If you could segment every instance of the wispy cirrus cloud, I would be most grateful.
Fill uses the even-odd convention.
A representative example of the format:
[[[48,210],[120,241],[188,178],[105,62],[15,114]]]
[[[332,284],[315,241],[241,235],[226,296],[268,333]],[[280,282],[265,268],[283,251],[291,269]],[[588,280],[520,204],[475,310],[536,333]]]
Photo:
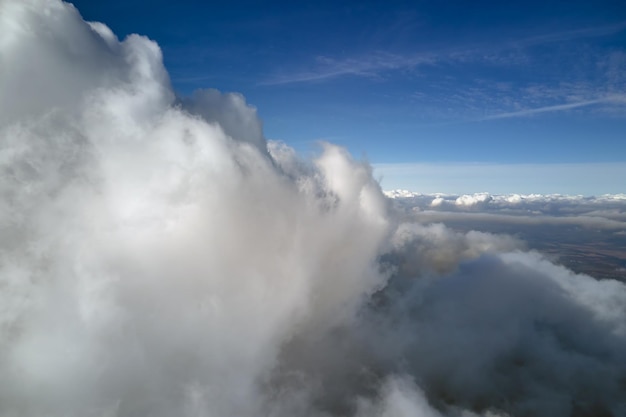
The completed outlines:
[[[626,21],[622,21],[614,24],[599,26],[595,26],[555,32],[526,37],[512,43],[516,46],[528,46],[556,42],[561,42],[575,40],[585,38],[590,38],[608,36],[622,31],[626,29]]]
[[[477,121],[481,121],[530,116],[543,113],[564,111],[573,109],[601,104],[626,104],[626,94],[617,94],[596,99],[546,106],[535,108],[531,108],[517,111],[501,113],[489,115],[475,120]]]
[[[626,114],[626,54],[619,50],[591,50],[579,51],[577,45],[569,45],[568,56],[558,56],[552,48],[541,55],[528,54],[526,62],[521,59],[509,66],[490,60],[490,66],[482,65],[475,75],[459,79],[441,79],[431,75],[429,84],[423,84],[413,96],[415,103],[421,107],[423,113],[450,124],[524,117],[577,110],[589,114],[623,118]],[[498,78],[488,76],[490,68],[504,75]]]
[[[356,76],[372,78],[381,77],[385,72],[397,70],[407,70],[423,65],[433,65],[446,63],[457,64],[464,64],[470,62],[480,62],[501,65],[505,64],[518,65],[523,58],[519,56],[511,57],[510,51],[544,44],[573,41],[577,39],[610,36],[626,29],[626,21],[615,24],[540,34],[508,40],[504,39],[496,43],[453,46],[436,51],[399,53],[386,52],[379,49],[371,53],[357,55],[345,58],[335,58],[327,56],[315,56],[315,62],[309,64],[310,68],[306,70],[278,73],[259,83],[261,85],[280,85],[285,84],[326,81],[344,76]]]
[[[311,70],[299,72],[278,74],[260,83],[260,85],[276,85],[309,82],[316,82],[328,80],[349,75],[376,78],[380,77],[383,72],[393,70],[398,70],[415,67],[419,65],[427,64],[431,64],[437,61],[436,56],[427,54],[423,55],[419,54],[413,55],[401,55],[379,51],[356,58],[338,59],[322,56],[316,57],[316,62]]]

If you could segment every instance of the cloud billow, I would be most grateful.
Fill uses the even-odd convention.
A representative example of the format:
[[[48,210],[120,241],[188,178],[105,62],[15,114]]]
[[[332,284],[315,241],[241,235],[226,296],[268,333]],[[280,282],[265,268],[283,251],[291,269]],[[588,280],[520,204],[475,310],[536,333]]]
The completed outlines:
[[[550,263],[513,238],[477,232],[459,233],[442,226],[404,223],[389,204],[367,164],[353,161],[346,151],[328,143],[315,160],[302,160],[287,145],[265,141],[257,114],[240,95],[206,90],[178,99],[171,87],[158,44],[134,34],[121,41],[103,24],[84,22],[74,6],[54,0],[8,0],[0,4],[0,258],[0,414],[20,416],[231,416],[286,415],[427,416],[622,415],[624,411],[626,286],[613,280],[598,281]]]

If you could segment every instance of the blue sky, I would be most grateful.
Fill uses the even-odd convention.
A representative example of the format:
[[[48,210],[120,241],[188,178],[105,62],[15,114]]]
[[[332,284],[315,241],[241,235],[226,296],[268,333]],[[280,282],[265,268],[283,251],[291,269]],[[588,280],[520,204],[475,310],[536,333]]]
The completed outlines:
[[[160,43],[175,90],[184,95],[200,87],[241,92],[258,110],[268,138],[285,141],[303,154],[314,152],[320,139],[346,146],[357,158],[364,157],[375,165],[385,188],[419,188],[425,192],[568,192],[589,194],[626,192],[626,115],[626,9],[621,2],[560,1],[520,2],[469,1],[421,2],[241,2],[109,0],[105,2],[80,0],[73,2],[87,20],[103,21],[121,37],[133,32],[146,35]],[[499,167],[503,177],[536,171],[534,165],[549,174],[543,180],[507,181],[469,182],[471,167]],[[411,177],[413,167],[444,166],[459,174],[436,190],[427,186],[428,174],[418,168],[422,180]],[[588,181],[574,180],[570,172],[588,171]]]

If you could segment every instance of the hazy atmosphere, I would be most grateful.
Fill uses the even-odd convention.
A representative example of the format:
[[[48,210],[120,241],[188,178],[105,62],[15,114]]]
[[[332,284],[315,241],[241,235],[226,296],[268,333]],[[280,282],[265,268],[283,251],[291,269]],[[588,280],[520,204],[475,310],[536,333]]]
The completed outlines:
[[[211,13],[210,3],[76,2],[76,6],[59,0],[0,0],[0,416],[23,417],[263,416],[356,417],[622,417],[626,413],[626,195],[620,173],[624,171],[624,35],[623,10],[610,3],[598,9],[580,3],[545,3],[542,14],[522,6],[516,27],[504,24],[514,11],[451,4],[450,10],[404,5],[337,6],[229,5]],[[399,74],[422,86],[413,90],[415,118],[399,110],[405,80],[393,81]],[[488,98],[467,95],[483,77],[507,78],[498,71],[517,73],[507,88],[485,80]],[[486,172],[459,186],[454,178],[470,176],[471,168],[438,183],[436,173],[470,165]],[[544,179],[510,183],[513,164],[524,172],[547,172]],[[469,56],[450,44],[452,38],[474,45]],[[573,164],[589,173],[582,185],[571,177]],[[491,68],[502,56],[518,60],[515,67]],[[420,27],[430,28],[431,38],[409,43]],[[365,31],[377,19],[389,32]],[[506,147],[523,139],[525,151]],[[458,65],[470,62],[473,76]],[[537,76],[537,61],[548,66]]]

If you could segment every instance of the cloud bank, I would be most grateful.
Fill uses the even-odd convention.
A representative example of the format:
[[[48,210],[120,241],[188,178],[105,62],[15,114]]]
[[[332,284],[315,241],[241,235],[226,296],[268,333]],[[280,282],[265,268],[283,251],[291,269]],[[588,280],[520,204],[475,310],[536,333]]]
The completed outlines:
[[[132,35],[121,41],[102,23],[85,23],[73,5],[54,0],[0,1],[0,371],[0,414],[10,416],[436,416],[549,416],[624,415],[626,388],[626,286],[616,281],[598,281],[550,263],[512,237],[477,232],[457,233],[443,226],[404,222],[381,191],[368,164],[353,161],[343,149],[327,144],[315,160],[301,160],[289,146],[264,140],[260,121],[241,95],[204,90],[180,99],[172,90],[159,47],[144,36]]]
[[[386,191],[385,195],[392,199],[395,205],[403,211],[411,211],[423,219],[442,221],[449,219],[489,219],[521,224],[536,224],[577,225],[583,227],[621,231],[626,230],[626,194],[608,194],[590,197],[555,194],[551,195],[533,194],[513,194],[503,195],[480,193],[456,195],[450,194],[424,194],[401,190]]]

